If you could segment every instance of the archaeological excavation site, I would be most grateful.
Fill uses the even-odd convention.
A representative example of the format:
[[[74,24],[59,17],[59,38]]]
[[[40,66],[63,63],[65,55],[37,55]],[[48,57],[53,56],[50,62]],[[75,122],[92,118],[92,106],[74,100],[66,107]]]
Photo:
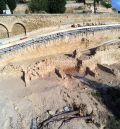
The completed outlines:
[[[114,14],[39,14],[17,15],[1,15],[0,18],[0,129],[120,129],[120,15],[116,13]]]

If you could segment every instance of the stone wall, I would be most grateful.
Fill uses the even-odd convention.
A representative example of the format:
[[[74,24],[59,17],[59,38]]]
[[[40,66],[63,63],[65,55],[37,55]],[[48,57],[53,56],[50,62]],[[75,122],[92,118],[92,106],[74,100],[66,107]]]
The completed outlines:
[[[96,22],[120,22],[120,15],[118,14],[101,14],[97,15],[89,14],[77,14],[71,15],[73,14],[54,15],[45,14],[43,15],[39,15],[35,14],[37,15],[16,15],[0,16],[0,38],[8,36],[14,36],[10,34],[13,32],[11,31],[15,31],[14,28],[17,29],[14,27],[16,23],[22,26],[23,28],[23,25],[25,29],[24,32],[25,35],[25,31],[28,32],[42,28],[47,27],[53,26],[68,25],[66,24],[80,23],[91,22],[95,23]],[[2,33],[1,26],[3,26],[5,32]],[[21,29],[19,29],[20,26],[18,27],[17,31],[21,31]],[[14,35],[22,33],[20,32],[18,32]],[[10,35],[6,34],[7,33],[10,33],[8,34]],[[7,27],[7,31],[6,29]]]

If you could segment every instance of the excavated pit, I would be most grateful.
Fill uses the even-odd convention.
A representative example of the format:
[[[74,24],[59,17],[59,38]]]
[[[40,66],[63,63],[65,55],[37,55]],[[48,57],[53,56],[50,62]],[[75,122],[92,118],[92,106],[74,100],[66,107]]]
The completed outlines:
[[[81,128],[88,129],[103,129],[106,125],[107,117],[112,114],[117,115],[114,113],[115,107],[110,108],[110,106],[106,104],[106,100],[102,103],[92,95],[94,91],[95,92],[104,93],[104,97],[109,87],[110,88],[114,88],[119,87],[120,81],[119,77],[120,73],[120,49],[119,47],[120,43],[116,43],[118,44],[105,45],[90,49],[82,52],[78,49],[66,54],[62,54],[43,58],[31,63],[26,64],[18,62],[8,64],[0,69],[0,108],[1,112],[0,121],[1,121],[0,126],[1,129],[56,129],[75,129]],[[43,122],[47,119],[47,124]]]

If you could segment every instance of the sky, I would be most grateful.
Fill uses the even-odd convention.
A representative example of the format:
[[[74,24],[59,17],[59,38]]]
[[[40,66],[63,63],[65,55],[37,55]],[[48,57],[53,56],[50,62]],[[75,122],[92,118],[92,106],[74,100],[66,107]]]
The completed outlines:
[[[120,11],[120,0],[112,0],[112,7],[118,9],[116,10]]]

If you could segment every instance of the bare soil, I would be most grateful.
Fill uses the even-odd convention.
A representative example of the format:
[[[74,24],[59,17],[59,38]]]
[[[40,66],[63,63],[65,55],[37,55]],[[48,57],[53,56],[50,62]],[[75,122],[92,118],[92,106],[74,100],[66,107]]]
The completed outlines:
[[[60,113],[64,113],[68,111],[74,111],[76,106],[80,111],[79,118],[74,118],[66,120],[62,119],[58,121],[54,120],[54,121],[41,128],[48,129],[102,129],[105,127],[108,115],[115,115],[110,105],[107,105],[106,102],[101,102],[92,95],[93,92],[100,92],[105,93],[107,88],[119,86],[120,82],[119,76],[120,72],[119,55],[120,51],[119,47],[113,45],[104,49],[97,49],[95,54],[93,56],[89,53],[83,53],[79,54],[79,49],[74,52],[69,53],[65,55],[57,55],[50,57],[45,57],[44,59],[40,59],[29,61],[29,63],[23,62],[21,66],[21,62],[9,64],[1,68],[0,81],[0,113],[1,111],[0,120],[0,129],[39,129],[37,126],[42,122],[47,119]],[[87,116],[92,114],[95,119],[88,123],[85,119],[80,119],[81,116]],[[85,105],[86,109],[82,110],[81,105]]]

